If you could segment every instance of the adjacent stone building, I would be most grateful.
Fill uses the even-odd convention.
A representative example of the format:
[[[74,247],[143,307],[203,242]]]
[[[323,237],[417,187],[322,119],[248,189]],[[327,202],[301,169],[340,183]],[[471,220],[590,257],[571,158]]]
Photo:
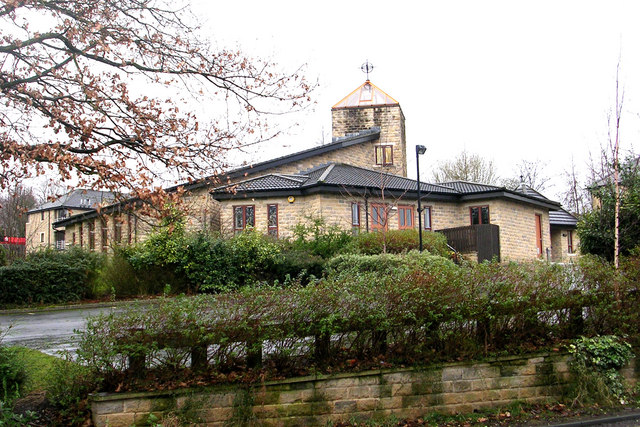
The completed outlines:
[[[76,189],[54,200],[43,204],[27,212],[26,237],[26,252],[48,248],[65,249],[68,245],[73,244],[73,233],[70,233],[67,239],[64,227],[54,226],[55,222],[86,212],[95,212],[95,208],[99,205],[109,205],[114,198],[111,192],[82,189]]]

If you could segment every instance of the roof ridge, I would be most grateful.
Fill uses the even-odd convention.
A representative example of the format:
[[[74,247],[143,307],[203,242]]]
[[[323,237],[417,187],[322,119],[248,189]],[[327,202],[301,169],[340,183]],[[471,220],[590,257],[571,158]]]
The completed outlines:
[[[322,174],[317,180],[317,182],[324,182],[329,174],[333,170],[336,165],[335,163],[330,163],[323,173]]]

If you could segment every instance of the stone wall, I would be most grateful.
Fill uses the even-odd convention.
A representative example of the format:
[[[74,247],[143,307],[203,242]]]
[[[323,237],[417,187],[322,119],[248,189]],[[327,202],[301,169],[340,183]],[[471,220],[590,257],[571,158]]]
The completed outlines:
[[[381,133],[378,145],[393,145],[393,165],[384,170],[390,173],[407,177],[407,168],[405,122],[404,115],[399,105],[391,105],[389,106],[372,106],[332,109],[332,133],[334,137],[338,137],[368,129],[375,126],[380,127]]]
[[[505,200],[493,200],[486,203],[479,201],[467,205],[477,205],[488,204],[490,208],[490,223],[500,226],[500,249],[502,261],[526,261],[538,258],[536,242],[536,213],[542,216],[542,257],[546,260],[546,250],[551,248],[551,242],[548,210],[521,203]]]
[[[452,363],[420,369],[381,370],[350,374],[308,376],[247,386],[216,386],[208,388],[141,393],[99,394],[91,397],[92,420],[96,426],[127,427],[134,425],[146,425],[150,412],[159,417],[165,414],[191,415],[192,420],[210,426],[243,425],[242,420],[252,419],[255,425],[275,426],[322,425],[332,422],[381,418],[393,415],[399,418],[417,418],[429,413],[469,413],[482,408],[504,407],[515,401],[531,403],[559,400],[570,378],[567,363],[568,355],[547,353],[529,356],[505,357],[479,363]],[[631,365],[622,371],[632,387],[636,384],[636,364],[634,360]]]
[[[580,242],[578,234],[575,229],[562,228],[558,227],[551,227],[551,239],[552,257],[551,261],[563,263],[573,262],[579,254],[579,244]],[[573,253],[568,253],[568,236],[571,232],[573,247]]]

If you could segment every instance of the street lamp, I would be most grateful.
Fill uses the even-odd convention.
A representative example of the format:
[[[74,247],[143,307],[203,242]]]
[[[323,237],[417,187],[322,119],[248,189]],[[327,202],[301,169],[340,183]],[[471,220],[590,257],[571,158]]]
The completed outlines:
[[[416,145],[416,155],[417,177],[417,187],[418,209],[419,235],[419,251],[421,252],[423,251],[422,228],[422,219],[421,196],[420,171],[419,164],[419,156],[424,154],[426,151],[426,147],[423,145]]]

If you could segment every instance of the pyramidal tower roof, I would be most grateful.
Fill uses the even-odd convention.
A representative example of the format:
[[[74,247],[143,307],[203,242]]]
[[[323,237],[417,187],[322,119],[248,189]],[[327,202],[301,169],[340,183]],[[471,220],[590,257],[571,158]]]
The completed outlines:
[[[399,105],[398,101],[397,101],[368,80],[361,85],[340,101],[331,108],[336,109],[355,107],[373,106],[392,105]]]

